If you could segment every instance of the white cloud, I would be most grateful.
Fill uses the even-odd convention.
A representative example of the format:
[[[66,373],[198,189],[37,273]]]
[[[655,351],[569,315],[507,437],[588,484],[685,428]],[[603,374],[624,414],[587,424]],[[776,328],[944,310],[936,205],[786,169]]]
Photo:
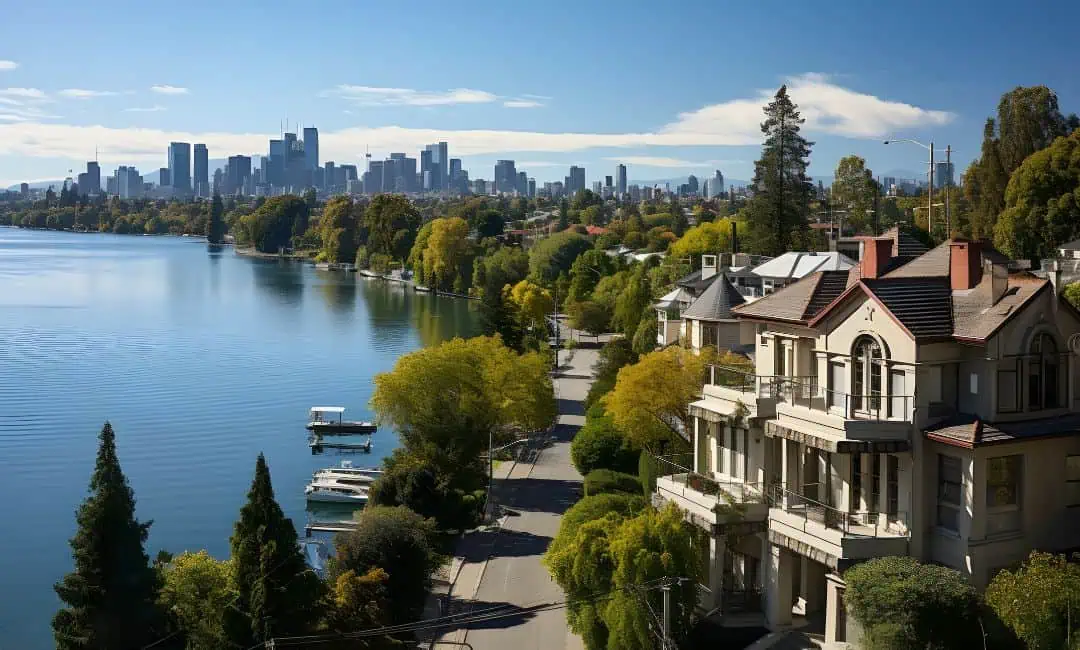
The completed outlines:
[[[721,160],[713,159],[702,161],[689,161],[670,157],[654,156],[624,156],[620,157],[606,157],[605,160],[640,166],[671,168],[704,168],[727,164],[740,164],[744,162],[740,160]]]
[[[489,92],[462,88],[443,91],[421,91],[413,89],[378,87],[342,84],[323,92],[322,96],[343,98],[359,106],[392,106],[396,105],[425,106],[489,103],[498,100],[497,96]]]
[[[545,106],[545,103],[536,99],[528,99],[523,98],[519,99],[512,99],[503,101],[503,106],[509,108],[536,108]]]
[[[46,114],[41,106],[52,102],[45,92],[35,88],[28,88],[14,87],[12,88],[0,88],[0,105],[3,109],[3,117],[0,117],[0,121],[17,122],[37,121],[56,118],[58,116]]]
[[[0,121],[13,122],[23,122],[28,121],[28,118],[22,115],[11,113],[0,113]]]
[[[0,96],[13,97],[17,97],[42,100],[47,98],[45,92],[36,88],[26,88],[15,87],[11,88],[0,89]]]
[[[9,60],[0,60],[0,71],[8,71],[16,69],[19,65],[17,62]]]
[[[153,112],[158,112],[167,111],[166,107],[159,105],[155,105],[148,107],[133,107],[122,109],[126,112],[140,112],[144,113]]]
[[[189,90],[184,87],[180,87],[169,85],[154,85],[149,89],[153,92],[168,95],[181,95],[188,94]]]
[[[58,94],[65,97],[79,99],[87,99],[97,97],[113,96],[121,94],[115,91],[104,91],[73,88],[61,90]]]
[[[761,145],[762,108],[775,91],[760,91],[752,98],[738,98],[679,115],[675,120],[652,131],[613,133],[419,129],[395,126],[368,128],[355,127],[320,134],[321,156],[342,161],[362,159],[367,146],[374,152],[414,151],[431,142],[448,140],[457,155],[485,155],[511,152],[560,153],[591,149],[668,146],[692,146]],[[205,142],[220,154],[265,152],[269,134],[189,133],[150,129],[126,129],[41,123],[47,116],[28,116],[20,110],[3,111],[29,118],[28,122],[0,125],[0,154],[77,159],[98,143],[114,162],[160,161],[169,141]],[[954,114],[884,99],[837,86],[821,75],[803,75],[789,79],[789,92],[806,118],[805,131],[852,137],[880,136],[915,127],[932,127],[950,122]],[[491,102],[500,99],[485,91],[462,90],[425,94],[414,90],[340,86],[334,96],[393,105],[434,105],[461,102]],[[662,167],[700,165],[673,158],[646,156],[620,159],[629,163]],[[45,94],[35,89],[8,89],[30,94],[16,95],[14,99],[45,98]],[[0,98],[12,95],[0,89]]]

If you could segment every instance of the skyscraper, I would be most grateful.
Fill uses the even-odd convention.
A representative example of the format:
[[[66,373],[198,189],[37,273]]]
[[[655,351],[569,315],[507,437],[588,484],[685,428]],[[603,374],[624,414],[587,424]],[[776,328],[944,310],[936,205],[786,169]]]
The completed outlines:
[[[954,185],[953,163],[949,162],[936,162],[935,176],[934,181],[935,187],[950,187]]]
[[[710,181],[709,186],[711,196],[715,198],[723,194],[724,190],[724,180],[723,175],[720,170],[715,170],[714,178]]]
[[[88,187],[81,187],[81,192],[85,194],[101,194],[101,184],[100,167],[97,161],[88,161],[86,167],[87,181]]]
[[[536,195],[536,178],[528,178],[528,197],[533,199]]]
[[[316,127],[305,127],[303,130],[303,146],[305,157],[305,165],[308,170],[312,172],[319,167],[319,146],[318,131]]]
[[[159,169],[159,187],[163,188],[172,186],[171,180],[171,176],[169,168],[164,167]]]
[[[618,164],[616,168],[616,190],[617,194],[622,195],[626,194],[627,190],[627,169],[625,164]]]
[[[194,180],[194,190],[195,196],[202,197],[209,197],[208,151],[205,144],[194,144],[194,159],[193,164]]]
[[[515,190],[517,182],[517,174],[514,160],[497,160],[494,170],[495,193],[511,193]]]
[[[119,166],[115,172],[117,187],[117,193],[121,199],[128,199],[141,198],[143,195],[143,179],[135,167]]]
[[[168,155],[168,160],[172,187],[174,194],[187,195],[191,193],[191,147],[189,143],[179,142],[173,142],[169,144]],[[122,193],[120,198],[125,198]]]
[[[524,196],[528,196],[528,178],[526,172],[522,171],[517,174],[516,188],[519,195]]]
[[[567,193],[573,195],[580,191],[586,189],[585,171],[584,167],[574,166],[570,167],[569,181],[570,187],[567,188]]]
[[[423,191],[432,191],[436,189],[434,186],[435,172],[433,169],[433,153],[430,145],[421,151],[420,162],[420,175],[421,185],[420,189]]]
[[[460,184],[462,172],[462,161],[458,158],[454,158],[449,160],[449,174],[448,178],[447,189],[457,192],[462,192],[464,191]]]
[[[238,155],[230,156],[227,160],[226,172],[223,179],[223,190],[221,193],[226,195],[243,194],[251,176],[251,158],[247,156]]]
[[[431,187],[426,189],[430,189],[434,191],[441,191],[447,189],[448,179],[449,173],[448,146],[446,142],[440,142],[425,146],[425,150],[430,154],[430,167]],[[422,164],[422,173],[425,171]]]

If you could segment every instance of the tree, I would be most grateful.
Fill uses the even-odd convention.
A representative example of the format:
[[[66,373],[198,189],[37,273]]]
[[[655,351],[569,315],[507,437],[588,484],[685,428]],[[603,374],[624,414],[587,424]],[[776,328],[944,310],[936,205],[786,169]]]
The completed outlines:
[[[371,405],[380,421],[395,426],[405,451],[418,457],[434,459],[438,468],[453,471],[474,464],[481,453],[486,452],[490,434],[505,442],[516,431],[530,432],[544,429],[553,424],[556,410],[547,358],[537,353],[517,354],[503,345],[497,338],[477,337],[466,340],[458,338],[399,357],[392,371],[376,375]]]
[[[975,589],[956,571],[942,566],[924,565],[909,557],[883,557],[871,559],[846,571],[843,576],[847,584],[845,600],[851,614],[866,630],[869,637],[910,648],[955,649],[982,647],[983,635],[978,622],[979,600]]]
[[[554,302],[549,291],[527,280],[523,280],[511,287],[503,288],[507,298],[515,306],[521,323],[526,327],[536,330],[546,330],[547,317],[554,312]]]
[[[612,325],[620,330],[626,338],[633,339],[643,315],[650,306],[651,302],[651,290],[648,273],[644,265],[639,264],[629,275],[627,285],[619,294],[615,301],[615,307],[612,321]]]
[[[985,600],[1004,624],[1030,649],[1075,648],[1076,644],[1068,645],[1068,640],[1080,638],[1080,566],[1067,561],[1065,556],[1036,552],[1031,553],[1024,565],[1014,571],[1004,570],[998,573],[986,589]]]
[[[456,471],[439,465],[429,457],[409,453],[399,448],[383,461],[383,472],[371,488],[370,504],[385,506],[404,506],[423,517],[433,519],[442,530],[463,530],[474,525],[481,516],[486,495],[486,468],[479,458],[457,467]]]
[[[659,331],[659,325],[657,319],[654,314],[649,313],[642,316],[637,329],[633,337],[632,345],[635,352],[641,355],[650,353],[657,347],[657,343]]]
[[[593,470],[584,476],[583,487],[585,496],[592,496],[604,493],[616,493],[639,494],[641,490],[641,485],[636,475],[604,468],[599,468]]]
[[[570,283],[568,294],[565,298],[571,302],[586,301],[601,278],[616,272],[619,262],[601,250],[594,249],[583,252],[573,263],[569,271]]]
[[[300,198],[294,195],[271,197],[253,212],[242,219],[242,225],[246,238],[258,251],[266,253],[275,253],[288,245],[293,234],[294,223],[298,222],[306,212],[306,206]]]
[[[1063,296],[1075,307],[1080,308],[1080,282],[1075,282],[1065,286],[1063,293]]]
[[[997,119],[989,118],[986,122],[980,158],[964,174],[965,193],[972,208],[972,227],[974,236],[984,236],[992,232],[997,219],[1005,204],[1006,189],[1011,175],[1031,155],[1046,148],[1058,137],[1067,135],[1076,129],[1077,119],[1075,115],[1064,117],[1059,109],[1057,95],[1046,86],[1016,87],[1001,96],[997,111]]]
[[[335,541],[336,556],[331,565],[331,579],[336,580],[347,571],[363,575],[376,568],[384,570],[389,576],[385,583],[390,624],[404,624],[421,618],[427,593],[431,585],[431,576],[443,561],[437,550],[436,528],[433,521],[426,519],[404,507],[370,506],[358,513],[354,530],[338,535]]]
[[[805,121],[788,95],[786,85],[780,88],[772,101],[764,109],[766,119],[761,126],[765,139],[761,158],[756,162],[753,182],[754,194],[746,209],[752,237],[757,245],[758,252],[768,255],[779,255],[790,249],[792,242],[806,226],[810,199],[813,193],[813,187],[806,173],[810,151],[812,144],[800,135],[800,127]]]
[[[269,640],[273,636],[301,635],[311,631],[318,617],[322,583],[307,566],[299,548],[297,535],[293,523],[284,514],[274,497],[270,474],[264,456],[260,453],[257,459],[253,481],[230,540],[237,590],[236,605],[225,611],[226,632],[232,644],[247,647]]]
[[[207,223],[206,232],[207,241],[211,244],[219,244],[223,241],[225,233],[225,224],[223,218],[223,206],[221,198],[219,194],[215,193],[211,202],[210,217]]]
[[[703,223],[687,230],[669,249],[670,257],[680,260],[688,258],[691,269],[700,268],[701,256],[707,254],[716,254],[726,251],[730,251],[732,246],[733,222],[729,219],[722,219],[717,221]]]
[[[455,283],[455,279],[459,277],[466,259],[469,246],[467,238],[469,233],[468,225],[462,218],[439,218],[432,222],[430,234],[427,239],[427,244],[423,252],[424,277],[441,289],[449,290]]]
[[[699,396],[706,366],[712,360],[709,353],[698,354],[680,347],[674,346],[642,356],[637,363],[619,370],[615,387],[602,401],[617,427],[628,434],[634,443],[653,452],[689,435],[693,425],[688,405]]]
[[[228,646],[224,625],[224,611],[233,605],[236,594],[232,560],[218,561],[204,550],[196,553],[186,552],[175,558],[164,567],[160,603],[175,621],[184,636],[186,650],[216,650]]]
[[[319,256],[323,261],[333,263],[352,262],[357,256],[357,222],[355,214],[355,208],[352,198],[346,195],[338,195],[328,201],[323,211],[319,226],[320,237],[322,244]]]
[[[846,211],[845,220],[858,233],[865,231],[868,226],[876,235],[875,204],[879,190],[870,170],[866,168],[864,159],[855,155],[850,155],[843,158],[838,162],[831,191],[831,202],[834,207]]]
[[[64,606],[53,616],[52,625],[56,647],[62,650],[80,648],[136,648],[154,640],[164,630],[164,621],[157,603],[158,580],[144,548],[151,523],[135,520],[135,497],[120,466],[115,445],[115,435],[110,423],[106,421],[100,433],[96,465],[89,484],[90,494],[76,510],[77,531],[70,541],[75,569],[53,586]]]
[[[596,469],[606,469],[628,473],[637,471],[639,451],[634,448],[626,436],[616,428],[610,417],[602,416],[587,419],[586,423],[577,433],[571,443],[570,449],[571,459],[575,467],[583,476]]]
[[[531,248],[530,255],[530,272],[535,281],[549,286],[562,272],[569,272],[576,258],[593,247],[587,238],[573,232],[564,231],[543,239]]]
[[[418,230],[421,220],[420,214],[410,200],[400,194],[380,194],[373,197],[363,214],[363,224],[367,232],[367,246],[369,253],[379,253],[391,256],[395,259],[403,259],[413,245],[410,235]],[[406,235],[399,235],[403,230]]]
[[[575,329],[582,330],[594,336],[598,336],[608,330],[611,319],[610,312],[603,306],[591,299],[579,302],[574,302],[567,305],[567,310],[570,325]]]
[[[1014,259],[1036,260],[1054,255],[1057,247],[1080,235],[1080,130],[1069,136],[1060,138],[1049,147],[1033,154],[1024,161],[1012,175],[1005,196],[1005,207],[994,228],[994,242],[997,247]]]
[[[327,616],[327,627],[332,631],[340,634],[351,633],[361,630],[384,627],[390,624],[388,588],[389,576],[385,570],[379,567],[375,567],[362,574],[349,570],[340,573],[329,584],[330,605]],[[388,637],[366,637],[361,643],[354,639],[342,640],[337,647],[346,648],[364,647],[369,649],[399,647],[394,640]]]

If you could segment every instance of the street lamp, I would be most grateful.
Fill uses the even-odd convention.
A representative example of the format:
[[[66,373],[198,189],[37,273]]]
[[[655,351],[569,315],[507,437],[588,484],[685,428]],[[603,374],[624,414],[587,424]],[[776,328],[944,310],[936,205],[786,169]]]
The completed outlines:
[[[928,180],[929,178],[928,201],[928,228],[932,231],[932,208],[935,204],[933,202],[934,178],[934,154],[935,150],[933,141],[928,145],[912,139],[903,138],[899,139],[883,140],[885,145],[902,142],[907,143],[914,144],[928,150],[930,155]],[[946,226],[946,237],[951,236],[950,193],[946,187],[945,198]],[[951,168],[951,145],[947,145],[945,150],[947,166]]]

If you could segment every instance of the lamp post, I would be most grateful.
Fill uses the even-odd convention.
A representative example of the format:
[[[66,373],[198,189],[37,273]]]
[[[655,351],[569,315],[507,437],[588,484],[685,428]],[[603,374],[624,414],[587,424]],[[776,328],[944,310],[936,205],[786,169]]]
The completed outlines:
[[[929,179],[927,210],[928,208],[928,228],[932,233],[932,208],[935,204],[933,202],[934,180],[934,154],[935,150],[933,141],[928,145],[912,139],[892,139],[883,141],[887,145],[893,143],[905,142],[906,143],[914,144],[928,150],[930,155],[928,181]],[[946,187],[945,195],[946,227],[946,238],[950,236],[951,232],[951,221],[949,188]],[[951,167],[951,145],[947,145],[945,150],[947,166]]]

